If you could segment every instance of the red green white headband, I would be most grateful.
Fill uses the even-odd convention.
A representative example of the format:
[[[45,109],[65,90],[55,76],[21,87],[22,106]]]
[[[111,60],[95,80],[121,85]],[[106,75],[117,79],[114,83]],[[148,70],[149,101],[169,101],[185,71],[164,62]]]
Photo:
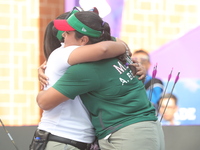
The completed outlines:
[[[54,24],[55,28],[61,31],[73,31],[75,30],[85,35],[93,37],[100,37],[102,33],[101,31],[98,31],[91,28],[81,22],[75,15],[75,13],[73,14],[66,20],[54,20]]]

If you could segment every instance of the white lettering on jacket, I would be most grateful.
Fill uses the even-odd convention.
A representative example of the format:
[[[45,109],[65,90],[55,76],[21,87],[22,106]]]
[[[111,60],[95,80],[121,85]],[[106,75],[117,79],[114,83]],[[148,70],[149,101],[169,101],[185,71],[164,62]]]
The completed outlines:
[[[120,74],[124,73],[127,69],[129,67],[123,67],[125,66],[118,61],[118,65],[120,66],[114,65],[113,66],[119,73]],[[135,76],[133,74],[131,70],[129,70],[131,71],[126,74],[130,80],[126,80],[120,77],[119,79],[123,86],[125,83],[126,83],[130,82]]]

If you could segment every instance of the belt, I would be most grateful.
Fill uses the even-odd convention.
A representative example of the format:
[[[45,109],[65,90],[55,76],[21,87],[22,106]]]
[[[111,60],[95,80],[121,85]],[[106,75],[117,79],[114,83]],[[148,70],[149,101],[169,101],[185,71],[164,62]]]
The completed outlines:
[[[80,149],[81,150],[89,150],[91,146],[91,144],[81,142],[72,140],[70,139],[65,138],[50,134],[49,135],[48,140],[50,141],[54,141],[67,144],[71,145]]]

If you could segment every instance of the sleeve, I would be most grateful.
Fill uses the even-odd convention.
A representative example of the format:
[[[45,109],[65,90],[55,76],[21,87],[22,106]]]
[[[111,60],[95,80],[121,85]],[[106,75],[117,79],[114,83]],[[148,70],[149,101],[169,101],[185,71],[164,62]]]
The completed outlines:
[[[78,65],[71,66],[64,74],[53,86],[54,90],[55,89],[67,97],[71,99],[73,99],[78,95],[79,95],[96,90],[100,87],[100,84],[98,75],[95,70],[84,64],[76,64]]]
[[[80,46],[68,46],[68,47],[60,49],[60,51],[57,51],[56,56],[57,54],[56,60],[54,60],[54,64],[56,61],[58,63],[59,61],[59,65],[61,65],[61,68],[65,68],[66,67],[62,67],[62,65],[65,66],[67,65],[68,67],[71,66],[68,62],[69,57],[74,50]],[[61,54],[63,55],[60,55]]]
[[[111,36],[112,41],[116,41],[116,37]]]
[[[49,65],[52,69],[53,67],[55,72],[58,71],[56,72],[62,71],[64,74],[63,69],[64,71],[71,65],[68,63],[68,59],[73,50],[74,50],[78,47],[80,46],[70,46],[65,48],[61,47],[60,47],[53,51],[49,57],[48,61],[47,62],[47,68]]]

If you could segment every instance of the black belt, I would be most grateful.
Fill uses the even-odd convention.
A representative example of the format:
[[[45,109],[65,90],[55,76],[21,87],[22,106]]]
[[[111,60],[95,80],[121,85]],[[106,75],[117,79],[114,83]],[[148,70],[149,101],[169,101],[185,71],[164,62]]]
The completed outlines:
[[[89,150],[91,146],[91,144],[84,143],[80,142],[65,138],[50,134],[49,135],[48,140],[50,141],[54,141],[67,144],[71,145],[80,149],[81,150]]]

